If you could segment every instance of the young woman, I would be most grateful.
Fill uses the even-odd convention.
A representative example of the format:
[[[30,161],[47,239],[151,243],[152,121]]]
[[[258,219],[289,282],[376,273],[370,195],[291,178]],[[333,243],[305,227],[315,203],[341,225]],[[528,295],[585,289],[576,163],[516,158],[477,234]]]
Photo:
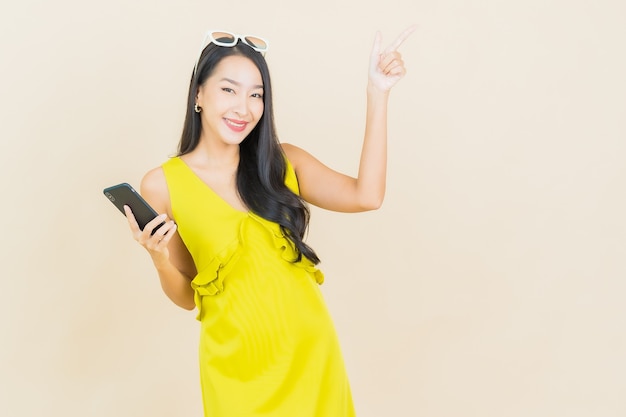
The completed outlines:
[[[270,76],[263,54],[268,44],[261,38],[209,31],[191,78],[185,121],[178,155],[144,175],[140,192],[161,215],[140,230],[128,206],[126,212],[134,238],[149,251],[165,294],[177,305],[190,310],[197,306],[201,326],[200,363],[205,416],[214,417],[274,416],[295,417],[342,417],[355,415],[349,385],[336,334],[319,289],[324,275],[314,266],[320,261],[313,249],[303,241],[309,218],[308,203],[334,211],[357,212],[379,208],[384,198],[386,172],[386,118],[389,89],[406,73],[398,48],[414,29],[409,27],[388,49],[381,50],[381,35],[377,34],[370,60],[365,135],[357,179],[329,169],[305,151],[293,145],[280,144],[275,133]],[[154,228],[165,220],[165,224],[152,233]]]

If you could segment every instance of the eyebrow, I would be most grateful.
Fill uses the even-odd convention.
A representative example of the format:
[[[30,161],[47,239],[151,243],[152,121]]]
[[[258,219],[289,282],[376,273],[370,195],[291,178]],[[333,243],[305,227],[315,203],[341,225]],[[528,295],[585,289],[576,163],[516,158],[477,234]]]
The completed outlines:
[[[236,86],[240,87],[241,85],[241,83],[226,77],[225,77],[220,80],[221,81],[226,81]],[[264,88],[263,85],[252,85],[253,89],[262,89]]]

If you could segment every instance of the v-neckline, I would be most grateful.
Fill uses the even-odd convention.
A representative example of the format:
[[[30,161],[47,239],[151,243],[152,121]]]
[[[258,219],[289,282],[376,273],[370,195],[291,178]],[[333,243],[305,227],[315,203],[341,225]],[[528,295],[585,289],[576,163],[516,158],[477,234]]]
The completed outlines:
[[[236,212],[242,215],[248,215],[252,212],[249,210],[243,211],[235,207],[227,201],[219,194],[208,184],[179,156],[175,157],[180,161],[185,168],[189,171],[194,178],[198,181],[212,194],[228,208],[232,211]]]

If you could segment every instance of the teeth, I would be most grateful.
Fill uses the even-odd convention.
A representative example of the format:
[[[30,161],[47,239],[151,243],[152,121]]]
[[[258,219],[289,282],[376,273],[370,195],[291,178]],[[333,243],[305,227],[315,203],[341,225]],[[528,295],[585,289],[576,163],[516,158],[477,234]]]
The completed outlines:
[[[245,123],[236,123],[230,120],[226,119],[225,119],[227,123],[235,127],[240,127],[238,128],[245,126]]]

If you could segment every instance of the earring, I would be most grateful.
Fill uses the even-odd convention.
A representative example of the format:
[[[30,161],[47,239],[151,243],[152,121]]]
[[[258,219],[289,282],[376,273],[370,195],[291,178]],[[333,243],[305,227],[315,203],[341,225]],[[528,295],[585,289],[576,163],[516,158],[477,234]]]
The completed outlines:
[[[200,113],[202,110],[202,109],[197,103],[195,104],[194,105],[194,110],[196,113]]]

